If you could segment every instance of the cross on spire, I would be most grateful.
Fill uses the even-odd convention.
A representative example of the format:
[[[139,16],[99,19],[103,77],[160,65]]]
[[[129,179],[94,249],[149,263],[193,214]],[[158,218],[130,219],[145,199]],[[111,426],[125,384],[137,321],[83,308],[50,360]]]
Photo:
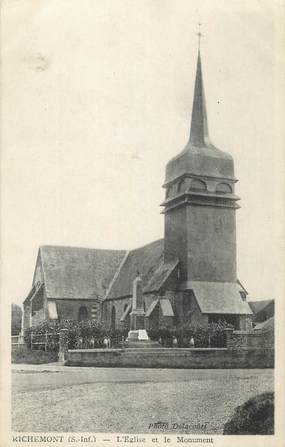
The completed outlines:
[[[200,52],[200,45],[201,37],[203,37],[203,33],[202,35],[201,30],[202,23],[198,22],[198,32],[196,34],[198,37],[198,49]]]

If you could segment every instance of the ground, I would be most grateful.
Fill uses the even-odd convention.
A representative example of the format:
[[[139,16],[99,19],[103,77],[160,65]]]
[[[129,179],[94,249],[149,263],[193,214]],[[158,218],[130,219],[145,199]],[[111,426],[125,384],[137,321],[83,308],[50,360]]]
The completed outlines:
[[[265,391],[273,391],[273,369],[198,370],[164,369],[104,368],[88,368],[52,366],[26,366],[14,365],[12,376],[12,431],[45,432],[110,432],[133,433],[158,433],[162,430],[150,428],[150,424],[160,421],[168,423],[168,429],[163,429],[167,433],[190,433],[221,434],[225,423],[231,415],[235,407],[241,404],[250,397]],[[179,427],[174,424],[185,424]]]

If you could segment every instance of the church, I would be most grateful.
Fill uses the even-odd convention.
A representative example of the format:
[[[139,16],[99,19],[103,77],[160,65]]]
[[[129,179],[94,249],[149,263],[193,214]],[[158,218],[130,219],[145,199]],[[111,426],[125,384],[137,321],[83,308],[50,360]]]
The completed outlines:
[[[252,311],[247,302],[247,292],[238,279],[236,256],[236,212],[239,198],[235,193],[236,178],[232,156],[215,147],[210,141],[202,73],[200,50],[198,54],[189,140],[184,149],[167,163],[165,177],[165,199],[162,204],[164,217],[164,238],[130,251],[93,249],[75,247],[43,246],[39,248],[31,291],[24,301],[24,329],[48,320],[74,319],[83,320],[92,319],[102,323],[107,328],[131,327],[133,284],[136,278],[140,279],[142,286],[142,311],[146,329],[161,327],[178,327],[184,323],[207,327],[210,322],[226,321],[238,329],[244,330],[252,328]]]

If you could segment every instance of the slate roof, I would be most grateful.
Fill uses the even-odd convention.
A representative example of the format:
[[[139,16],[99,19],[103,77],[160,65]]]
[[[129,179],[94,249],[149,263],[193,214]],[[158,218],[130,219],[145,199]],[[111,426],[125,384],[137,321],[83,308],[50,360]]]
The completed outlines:
[[[150,305],[146,312],[146,317],[149,317],[152,313],[157,305],[159,300],[157,299],[153,301]]]
[[[256,314],[264,309],[270,304],[274,302],[274,300],[272,299],[268,300],[267,300],[249,301],[248,303],[254,314]]]
[[[166,176],[165,183],[170,182],[179,177],[187,173],[205,176],[216,177],[236,180],[234,176],[234,165],[231,155],[216,148],[210,141],[208,130],[208,124],[206,106],[206,101],[204,91],[200,52],[198,52],[198,58],[197,63],[191,122],[190,138],[184,150],[168,162],[166,168]]]
[[[171,263],[165,265],[163,261],[164,247],[164,240],[160,239],[137,249],[130,251],[127,255],[107,294],[106,299],[112,299],[122,297],[131,296],[133,281],[135,279],[137,271],[139,271],[144,285],[143,289],[144,293],[159,290],[165,281],[175,268],[179,260],[175,260]]]
[[[103,298],[109,285],[125,254],[125,251],[119,250],[112,250],[94,249],[75,247],[51,246],[41,246],[39,250],[39,255],[42,266],[47,297],[52,298],[75,299]]]
[[[255,331],[264,331],[273,330],[274,328],[274,317],[270,317],[270,318],[261,323],[258,323],[254,328]]]
[[[202,313],[208,313],[213,314],[217,313],[222,314],[253,314],[247,302],[242,300],[240,293],[239,292],[243,289],[236,283],[209,282],[201,281],[188,281],[190,282],[184,285],[184,289],[193,290],[195,297]]]

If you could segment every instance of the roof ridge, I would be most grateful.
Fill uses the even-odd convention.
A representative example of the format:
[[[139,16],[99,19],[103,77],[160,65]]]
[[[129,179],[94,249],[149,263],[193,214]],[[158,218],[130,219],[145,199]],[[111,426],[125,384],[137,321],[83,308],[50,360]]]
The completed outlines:
[[[154,241],[148,243],[142,246],[135,248],[131,250],[129,250],[129,253],[131,253],[138,250],[145,248],[153,244],[164,240],[165,239],[161,238],[159,239],[158,239]]]
[[[164,278],[160,281],[159,286],[160,289],[165,283],[173,272],[179,263],[179,259],[177,258],[173,259],[173,260],[166,263],[163,261],[157,268],[154,272],[152,276],[149,280],[145,287],[144,286],[143,290],[148,292],[152,291],[151,286],[151,285],[153,278],[158,271],[162,268],[165,267],[167,268],[167,272]]]
[[[67,249],[79,249],[83,250],[102,251],[123,252],[127,251],[124,249],[98,248],[86,247],[78,246],[60,245],[49,245],[43,244],[45,245],[40,245],[39,248],[41,250],[45,248]]]

